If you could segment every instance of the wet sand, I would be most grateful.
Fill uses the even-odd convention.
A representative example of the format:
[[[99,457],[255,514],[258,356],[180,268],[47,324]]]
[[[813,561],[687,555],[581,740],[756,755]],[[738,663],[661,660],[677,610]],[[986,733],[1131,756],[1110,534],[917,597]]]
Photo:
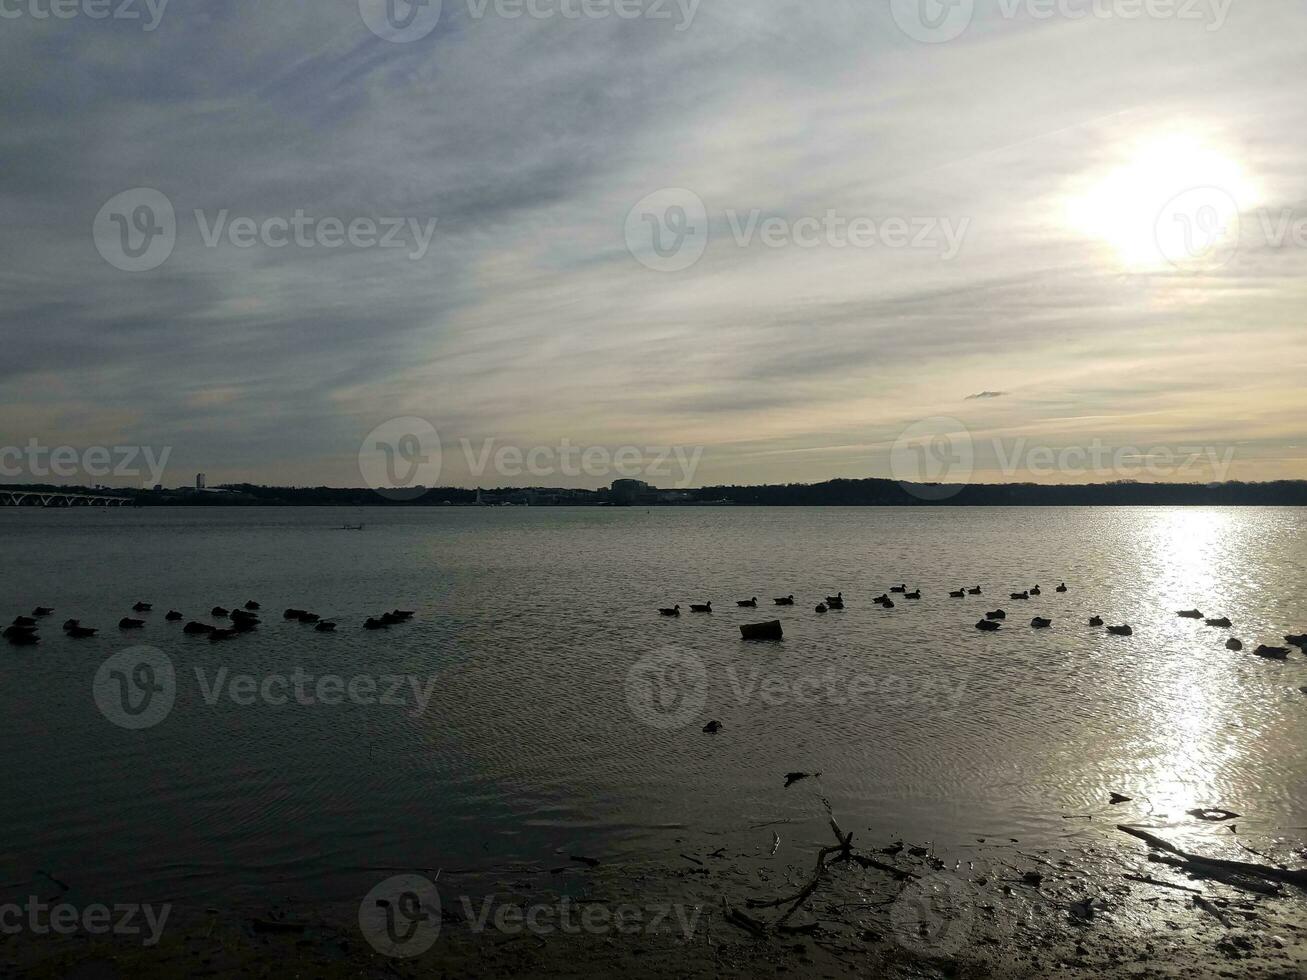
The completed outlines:
[[[835,860],[788,919],[789,901],[811,884],[820,848],[835,848],[835,839],[790,839],[796,828],[779,824],[721,836],[681,837],[675,861],[506,869],[492,882],[439,874],[441,922],[427,949],[398,947],[412,958],[384,956],[360,929],[357,908],[315,906],[312,902],[238,911],[175,908],[159,945],[145,949],[138,939],[20,935],[0,939],[0,971],[38,977],[254,976],[284,974],[330,977],[521,976],[753,977],[783,973],[818,976],[963,977],[1307,977],[1307,891],[1254,878],[1217,880],[1173,867],[1144,843],[1115,830],[1111,813],[1083,819],[1063,848],[1030,848],[1015,840],[978,839],[968,846],[936,850],[926,843],[861,841],[852,825],[851,860]],[[1151,832],[1209,856],[1296,868],[1307,865],[1302,842],[1235,835],[1227,826],[1197,827],[1183,819],[1141,821]]]

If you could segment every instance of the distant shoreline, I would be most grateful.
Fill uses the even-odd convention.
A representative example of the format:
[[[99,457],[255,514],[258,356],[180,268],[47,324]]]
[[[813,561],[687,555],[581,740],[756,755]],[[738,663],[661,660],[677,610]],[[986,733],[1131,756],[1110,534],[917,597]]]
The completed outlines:
[[[1176,506],[1307,506],[1307,481],[1280,481],[1261,483],[1176,484],[1127,482],[1075,485],[1008,484],[908,484],[880,478],[799,485],[724,486],[668,490],[650,488],[636,496],[611,490],[581,490],[558,488],[505,488],[481,490],[445,488],[380,491],[367,488],[301,488],[232,484],[210,490],[130,490],[43,485],[0,485],[0,505],[8,494],[26,495],[22,506],[42,506],[39,495],[97,495],[126,499],[132,506],[265,507],[440,507],[463,508],[519,506],[625,508],[674,507],[943,507]],[[79,501],[50,500],[44,506],[84,505]]]

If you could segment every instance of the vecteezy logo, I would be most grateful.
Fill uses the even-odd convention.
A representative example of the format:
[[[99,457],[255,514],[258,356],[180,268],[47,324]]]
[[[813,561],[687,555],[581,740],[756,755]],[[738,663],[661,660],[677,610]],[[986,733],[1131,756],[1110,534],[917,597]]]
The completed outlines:
[[[974,921],[975,901],[966,882],[948,874],[935,874],[914,880],[902,890],[890,910],[891,931],[896,942],[910,953],[927,958],[947,958],[955,955],[969,939]]]
[[[102,206],[93,223],[93,237],[97,250],[109,264],[122,271],[137,273],[152,270],[162,265],[171,255],[176,244],[177,226],[174,208],[168,197],[156,189],[137,188],[117,194]]]
[[[897,25],[907,36],[924,43],[941,43],[953,40],[965,32],[971,23],[974,13],[974,0],[890,0],[891,13]]]
[[[420,498],[438,482],[442,463],[441,442],[437,431],[431,423],[421,418],[407,417],[388,421],[371,432],[363,442],[358,455],[360,472],[369,487],[390,500],[409,501]]]
[[[359,13],[369,30],[384,40],[394,43],[412,43],[428,36],[438,25],[442,12],[442,0],[359,0]]]
[[[441,925],[440,898],[434,883],[419,875],[402,875],[388,879],[371,890],[360,905],[358,920],[361,932],[374,949],[385,956],[402,959],[420,956],[430,949],[438,937]]]
[[[93,697],[101,713],[112,723],[128,730],[142,730],[156,726],[168,716],[174,704],[176,693],[175,669],[171,660],[162,650],[143,646],[124,650],[106,659],[97,671],[93,683]]]
[[[1156,240],[1161,255],[1173,266],[1184,271],[1211,270],[1228,264],[1240,247],[1242,231],[1239,205],[1230,193],[1218,187],[1207,186],[1189,189],[1173,197],[1162,209],[1158,216],[1155,228]]]
[[[936,417],[917,422],[905,429],[895,441],[890,454],[891,475],[911,494],[925,500],[941,500],[951,498],[961,492],[974,470],[974,446],[970,435],[963,423],[956,419]]]
[[[625,686],[627,703],[634,716],[643,723],[661,730],[679,729],[690,723],[702,713],[707,699],[707,679],[705,667],[698,657],[683,650],[665,649],[643,657],[627,671]]]
[[[665,188],[645,197],[630,210],[625,223],[625,239],[628,250],[640,263],[655,271],[671,273],[685,270],[696,264],[705,253],[709,240],[709,223],[706,205],[696,193],[683,188]]]

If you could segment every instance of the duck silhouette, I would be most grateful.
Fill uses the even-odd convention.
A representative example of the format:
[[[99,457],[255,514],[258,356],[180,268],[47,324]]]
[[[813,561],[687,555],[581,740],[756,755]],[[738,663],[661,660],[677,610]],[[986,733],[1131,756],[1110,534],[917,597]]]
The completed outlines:
[[[1067,593],[1069,590],[1065,583],[1061,583],[1056,589],[1056,593]]]
[[[907,590],[906,584],[902,584],[896,587],[892,587],[890,591],[891,593],[902,594],[906,594]]]
[[[1192,610],[1181,611],[1176,614],[1181,618],[1194,619],[1200,619],[1204,618],[1202,612],[1196,609]]]
[[[80,620],[76,619],[68,619],[63,623],[62,627],[65,632],[80,625]]]
[[[1034,596],[1038,596],[1042,595],[1042,591],[1038,585],[1029,590],[1029,595]]]
[[[1021,593],[1010,593],[1010,599],[1018,601],[1030,599],[1030,592],[1023,592]]]
[[[136,602],[131,609],[135,612],[139,613],[152,611],[152,604],[141,601]]]
[[[93,628],[89,628],[78,625],[68,629],[65,631],[68,636],[74,639],[84,639],[93,637],[97,634],[98,630]]]
[[[39,644],[40,640],[35,631],[27,631],[20,628],[10,627],[4,631],[5,638],[12,646],[33,646]]]
[[[1237,652],[1244,650],[1244,644],[1238,639],[1232,638],[1226,641],[1226,649]]]
[[[37,621],[31,617],[19,616],[14,619],[12,626],[21,627],[34,627],[37,625]]]
[[[885,609],[895,609],[895,603],[889,597],[882,600],[878,600],[878,604],[882,606]]]
[[[843,599],[842,592],[833,597],[829,596],[826,597],[826,603],[842,603]]]
[[[1284,647],[1274,647],[1263,644],[1258,646],[1254,651],[1254,655],[1265,659],[1284,660],[1288,658],[1289,654],[1289,650]]]
[[[711,601],[703,604],[693,604],[690,606],[692,613],[712,613],[712,604]]]
[[[824,614],[829,610],[825,604],[818,604],[815,608],[815,613]]]
[[[1307,634],[1301,634],[1299,635],[1286,635],[1283,640],[1291,646],[1295,646],[1307,652]]]
[[[986,619],[993,621],[1006,620],[1006,614],[1004,610],[1001,609],[986,613]]]
[[[261,605],[258,601],[250,600],[245,603],[244,609],[248,611],[257,611],[261,609]]]
[[[663,608],[659,610],[661,615],[669,617],[678,617],[680,614],[680,607],[679,604],[671,608]]]
[[[315,631],[324,633],[335,632],[337,628],[337,623],[326,621],[319,621],[315,626]]]
[[[904,593],[904,598],[908,600],[920,600],[922,596],[920,589],[910,593]]]
[[[216,627],[196,621],[191,621],[184,627],[183,632],[186,635],[206,635],[214,631]]]
[[[959,590],[950,592],[950,598],[965,598],[965,590]]]
[[[141,629],[146,625],[144,621],[125,617],[120,620],[119,625],[119,630],[124,630]]]
[[[1107,630],[1110,634],[1120,636],[1133,636],[1133,629],[1127,624],[1122,625],[1108,627]]]
[[[1053,626],[1052,620],[1038,617],[1035,617],[1031,623],[1031,627],[1035,629],[1047,629]]]
[[[1210,627],[1223,628],[1227,629],[1232,628],[1232,621],[1227,617],[1211,618],[1205,620],[1205,625]]]
[[[776,606],[791,606],[795,605],[795,598],[792,594],[787,597],[773,599]]]
[[[975,628],[979,630],[991,632],[1000,630],[1002,625],[998,622],[988,618],[980,620],[976,623]]]
[[[977,586],[967,591],[972,595],[981,595],[982,591],[981,587]]]
[[[52,608],[44,607],[37,607],[32,614],[33,617],[42,618],[52,615],[54,611]]]
[[[166,621],[175,622],[184,619],[183,614],[172,609],[165,617]]]
[[[737,606],[741,608],[756,608],[758,604],[757,596],[749,600],[737,601]]]
[[[230,615],[230,611],[220,606],[215,606],[211,611],[211,616],[214,618],[228,618]]]
[[[1088,625],[1092,627],[1101,627],[1104,625],[1104,621],[1101,617],[1095,616],[1089,620]]]

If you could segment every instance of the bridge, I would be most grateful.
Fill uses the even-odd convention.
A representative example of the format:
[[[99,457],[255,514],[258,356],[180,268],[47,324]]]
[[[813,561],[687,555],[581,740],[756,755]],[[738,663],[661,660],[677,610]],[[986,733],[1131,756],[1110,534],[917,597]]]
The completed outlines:
[[[132,498],[126,497],[41,490],[26,491],[14,490],[0,490],[0,506],[68,507],[85,506],[122,507],[132,503]]]

